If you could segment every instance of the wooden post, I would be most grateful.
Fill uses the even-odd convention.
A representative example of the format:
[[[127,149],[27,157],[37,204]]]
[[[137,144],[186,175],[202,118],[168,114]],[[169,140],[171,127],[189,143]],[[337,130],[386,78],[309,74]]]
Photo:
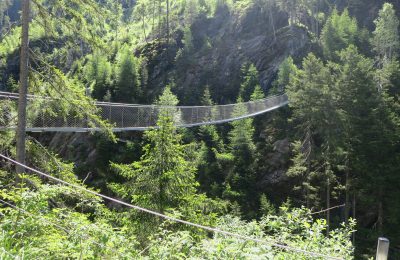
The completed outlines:
[[[18,118],[16,138],[16,158],[19,163],[25,164],[26,148],[25,140],[26,136],[26,113],[27,101],[28,79],[28,73],[29,51],[29,23],[30,5],[29,7],[30,0],[23,0],[22,5],[22,28],[21,41],[20,64],[20,77],[18,109]],[[17,173],[21,173],[24,172],[24,168],[18,165],[16,168]]]
[[[387,260],[388,258],[389,245],[389,241],[388,239],[383,237],[379,237],[378,240],[377,251],[376,256],[376,260]]]

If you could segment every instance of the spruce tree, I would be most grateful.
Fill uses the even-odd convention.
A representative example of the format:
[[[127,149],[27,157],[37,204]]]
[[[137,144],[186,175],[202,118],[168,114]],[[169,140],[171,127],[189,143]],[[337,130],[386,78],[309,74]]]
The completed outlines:
[[[244,64],[241,69],[242,77],[241,75],[242,81],[240,89],[240,95],[243,101],[245,101],[245,102],[250,100],[251,96],[255,89],[258,84],[259,86],[259,74],[254,64]]]
[[[133,54],[127,46],[124,46],[118,56],[117,73],[117,80],[115,88],[115,95],[116,101],[121,102],[131,103],[136,101],[140,99],[141,95],[140,83],[136,59]]]
[[[247,118],[231,122],[232,129],[229,133],[229,150],[233,157],[233,171],[226,178],[227,189],[229,186],[232,191],[225,194],[227,197],[236,202],[241,206],[242,212],[244,212],[246,216],[250,218],[256,215],[255,209],[258,202],[255,198],[257,192],[255,187],[256,183],[256,174],[255,170],[256,154],[256,147],[253,141],[254,132],[253,119]],[[241,115],[246,114],[247,107],[239,104],[243,102],[240,96],[237,101],[238,104],[235,109],[233,115]]]
[[[199,137],[201,141],[200,164],[199,162],[198,177],[199,181],[201,190],[205,192],[209,195],[214,197],[216,196],[220,196],[222,192],[222,188],[221,187],[224,180],[224,174],[227,169],[226,167],[222,167],[218,160],[219,154],[223,154],[225,151],[224,143],[218,132],[216,125],[204,125],[200,126],[199,133]],[[201,100],[201,105],[206,106],[210,106],[214,105],[208,87],[206,87],[204,94]]]
[[[374,22],[376,26],[375,30],[373,33],[372,43],[375,51],[379,57],[382,65],[385,60],[391,61],[392,59],[397,57],[400,43],[399,40],[399,20],[396,15],[393,5],[389,3],[385,3],[382,8],[379,12],[379,16]]]
[[[112,165],[119,175],[120,175],[128,180],[123,184],[115,184],[111,185],[114,191],[130,199],[133,203],[157,210],[162,213],[169,209],[179,208],[183,201],[196,192],[197,183],[194,175],[196,170],[195,165],[187,158],[182,140],[182,136],[178,133],[174,125],[174,111],[168,108],[161,111],[157,122],[157,129],[146,131],[145,136],[146,144],[143,148],[143,155],[140,161],[127,165],[122,165],[114,164]],[[175,95],[174,96],[168,86],[158,100],[158,104],[174,106],[178,101]]]
[[[355,43],[359,34],[357,22],[355,18],[350,17],[348,10],[346,8],[340,15],[335,8],[332,13],[329,17],[324,26],[322,30],[320,39],[323,51],[324,56],[327,60],[331,60],[338,61],[338,57],[337,52],[348,47],[350,45]]]
[[[84,69],[84,75],[89,84],[92,86],[92,96],[98,100],[103,100],[107,93],[107,91],[110,91],[111,79],[111,65],[108,61],[106,55],[96,52],[89,56],[89,60]]]

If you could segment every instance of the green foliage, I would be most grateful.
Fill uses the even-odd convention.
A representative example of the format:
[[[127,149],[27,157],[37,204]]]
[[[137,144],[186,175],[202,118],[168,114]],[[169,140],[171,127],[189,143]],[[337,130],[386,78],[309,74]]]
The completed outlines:
[[[92,88],[92,96],[98,100],[102,100],[110,89],[112,71],[111,70],[111,65],[109,61],[108,63],[107,57],[103,54],[99,52],[95,52],[93,55],[89,55],[88,59],[88,63],[85,65],[84,70],[85,77],[89,84]]]
[[[225,145],[215,125],[202,125],[199,130],[199,137],[201,141],[201,147],[199,155],[198,178],[200,185],[200,189],[212,197],[216,197],[222,195],[222,185],[224,181],[224,176],[227,169],[219,159],[220,153],[224,154],[225,150]],[[201,102],[202,105],[206,106],[210,106],[214,104],[211,99],[211,95],[208,87],[206,87]]]
[[[138,62],[134,56],[133,53],[128,46],[123,46],[117,55],[117,70],[116,72],[117,76],[115,90],[115,97],[119,102],[130,103],[134,103],[141,98],[142,92],[140,88],[140,82],[138,70]]]
[[[118,134],[124,144],[76,135],[72,137],[37,135],[39,140],[72,161],[65,163],[55,154],[31,139],[28,143],[28,164],[75,184],[82,184],[75,174],[86,176],[85,168],[91,170],[84,182],[107,193],[113,192],[128,201],[187,220],[307,250],[316,251],[349,259],[353,257],[349,227],[339,227],[344,215],[337,210],[329,211],[330,220],[312,220],[307,209],[287,209],[302,205],[317,209],[346,202],[345,216],[349,215],[351,205],[363,221],[359,223],[356,244],[362,254],[380,234],[389,237],[394,245],[399,242],[399,150],[400,78],[398,56],[398,19],[395,11],[399,4],[384,4],[377,18],[371,40],[372,11],[381,7],[370,1],[351,0],[347,2],[352,18],[344,7],[344,1],[288,0],[159,0],[97,1],[93,0],[55,1],[36,0],[32,3],[30,39],[30,93],[52,97],[51,102],[39,100],[28,107],[30,121],[40,114],[62,119],[74,117],[89,120],[89,126],[110,129],[110,125],[101,120],[85,89],[91,86],[94,99],[119,102],[150,103],[167,82],[176,81],[182,104],[213,105],[219,102],[227,103],[238,97],[237,102],[262,99],[265,93],[272,94],[286,90],[290,100],[290,107],[269,115],[218,126],[206,126],[185,130],[185,135],[173,126],[182,118],[172,107],[163,107],[158,126],[144,135],[133,133]],[[94,259],[131,258],[232,258],[308,259],[308,257],[267,246],[209,233],[108,204],[107,208],[101,200],[30,176],[22,176],[24,188],[17,189],[11,165],[2,163],[0,173],[1,198],[34,214],[30,217],[5,206],[0,210],[0,258],[7,258],[7,252],[26,258],[89,258]],[[17,91],[20,22],[15,19],[15,1],[0,1],[0,88]],[[247,29],[271,38],[271,66],[257,62],[264,79],[271,79],[282,56],[290,54],[298,61],[305,57],[298,68],[290,56],[281,63],[275,85],[260,87],[258,71],[253,64],[244,65],[240,76],[238,60],[253,59],[259,53],[241,49],[257,40]],[[296,41],[287,49],[278,45],[287,14],[290,34],[296,32],[295,23],[309,30],[310,45],[298,52]],[[15,126],[15,103],[3,100],[0,104],[0,125]],[[0,153],[14,155],[14,131],[1,132],[0,137]],[[167,87],[157,104],[177,106],[178,100]],[[232,41],[232,30],[240,29],[242,23],[248,25],[243,31],[246,35]],[[281,151],[274,142],[283,140],[290,144],[291,152]],[[273,202],[278,202],[288,195],[292,202],[283,205],[279,214]],[[68,153],[54,146],[54,140],[68,141]],[[230,82],[218,82],[220,74],[233,72]],[[320,40],[321,50],[314,43],[327,16]],[[55,221],[69,232],[61,230],[43,220]],[[235,47],[241,47],[237,57],[227,56]],[[241,115],[247,112],[245,106],[239,106],[234,114]],[[367,28],[358,28],[356,17],[361,24]],[[370,42],[376,55],[373,61]],[[252,222],[240,220],[241,215]],[[269,183],[277,176],[278,182]],[[316,53],[307,55],[309,49]],[[227,212],[238,217],[226,216]],[[349,201],[353,196],[355,205]]]
[[[300,187],[294,187],[301,191],[307,205],[310,206],[310,200],[314,205],[318,205],[319,192],[318,188],[326,179],[333,178],[328,172],[329,166],[334,160],[333,154],[337,146],[335,133],[335,129],[337,121],[336,111],[333,106],[332,92],[332,84],[333,78],[330,72],[330,68],[312,54],[303,60],[302,70],[297,70],[290,79],[290,84],[287,88],[287,92],[291,101],[290,106],[293,107],[293,119],[296,120],[297,128],[297,137],[302,139],[294,143],[294,151],[293,166],[288,170],[289,175],[299,177]],[[319,139],[323,141],[318,144]]]
[[[161,112],[157,123],[158,128],[147,132],[145,137],[148,143],[143,148],[143,155],[140,161],[127,165],[112,164],[112,167],[123,177],[128,180],[123,184],[115,184],[111,185],[112,189],[121,195],[130,199],[133,203],[164,212],[168,209],[173,208],[178,208],[187,197],[194,194],[197,184],[194,180],[195,165],[188,160],[185,154],[185,148],[181,143],[181,135],[177,133],[173,124],[174,120],[169,109],[168,108]],[[171,93],[170,88],[166,88],[158,103],[164,105],[173,105],[177,103],[177,98]]]
[[[232,201],[237,201],[242,208],[242,211],[249,217],[256,213],[250,210],[254,207],[254,203],[258,203],[253,200],[256,191],[253,186],[255,183],[256,174],[254,170],[256,157],[256,147],[253,141],[254,130],[253,123],[253,119],[249,118],[231,122],[232,129],[229,133],[229,150],[233,157],[233,167],[232,172],[226,177],[226,181],[232,188],[233,193],[226,192],[224,196],[231,197]],[[241,115],[245,114],[247,109],[244,105],[242,106],[238,105],[234,110],[233,115]],[[237,102],[241,104],[242,100],[239,96]],[[237,194],[234,196],[231,194]]]
[[[355,43],[357,39],[359,33],[356,19],[349,16],[348,10],[346,8],[340,15],[335,8],[327,20],[322,30],[321,39],[320,39],[324,55],[327,60],[331,60],[338,61],[338,56],[337,52],[348,47],[350,45]]]
[[[289,210],[285,208],[281,208],[282,212],[281,215],[272,215],[266,216],[259,221],[245,222],[236,217],[230,216],[226,216],[220,219],[217,226],[219,229],[255,238],[266,241],[270,240],[275,241],[285,241],[285,245],[302,249],[309,251],[316,251],[333,256],[345,258],[351,258],[353,249],[351,243],[349,243],[348,238],[353,231],[354,225],[353,221],[347,226],[342,226],[339,228],[331,231],[328,237],[324,236],[325,230],[325,222],[322,218],[314,221],[311,218],[308,210],[304,209]],[[149,250],[149,256],[156,258],[171,258],[176,259],[185,258],[198,259],[196,258],[207,259],[211,258],[222,259],[253,259],[257,258],[270,259],[310,259],[309,255],[299,253],[290,251],[281,250],[267,243],[263,244],[222,235],[217,233],[211,238],[207,238],[197,241],[187,232],[181,232],[173,233],[164,231],[159,233],[153,241]]]
[[[252,101],[254,101],[262,99],[265,97],[263,91],[259,85],[256,85],[253,93],[251,94],[250,99]]]
[[[397,18],[395,10],[392,4],[388,3],[385,3],[382,8],[379,12],[379,17],[374,21],[376,28],[373,34],[372,42],[375,51],[381,59],[385,59],[392,60],[392,58],[396,58],[398,55],[397,50],[398,52],[400,42],[399,41],[399,19]]]
[[[289,85],[290,81],[290,76],[294,73],[296,72],[297,68],[294,64],[291,56],[290,56],[284,60],[280,65],[278,73],[278,77],[276,81],[276,92],[280,92],[284,91],[286,86]]]
[[[190,27],[190,26],[195,20],[199,14],[200,10],[199,11],[200,7],[199,0],[187,0],[186,2],[185,0],[184,12],[183,16],[185,25]]]
[[[251,97],[252,94],[258,85],[259,88],[259,76],[258,72],[256,68],[253,64],[244,64],[241,70],[242,74],[241,79],[242,77],[242,83],[240,89],[240,96],[244,102],[248,101],[252,98]]]
[[[272,215],[274,215],[276,212],[276,210],[274,206],[267,198],[265,194],[262,194],[260,197],[260,211],[261,215],[267,216]]]

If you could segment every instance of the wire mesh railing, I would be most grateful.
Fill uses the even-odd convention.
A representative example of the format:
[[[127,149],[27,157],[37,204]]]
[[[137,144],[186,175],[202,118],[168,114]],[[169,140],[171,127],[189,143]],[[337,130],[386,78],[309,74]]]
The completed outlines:
[[[288,99],[286,95],[282,94],[254,101],[225,105],[203,106],[170,106],[129,104],[102,102],[96,102],[97,114],[104,120],[108,121],[113,127],[113,131],[143,131],[152,128],[156,128],[158,119],[162,112],[166,112],[174,118],[174,122],[177,127],[190,127],[204,125],[223,123],[255,116],[278,108],[288,104]],[[97,131],[101,130],[90,125],[85,117],[76,113],[72,113],[64,114],[57,110],[57,101],[51,98],[38,96],[28,95],[28,114],[27,131],[43,131],[47,132],[51,131],[64,132]],[[0,129],[16,129],[16,109],[19,94],[6,92],[0,92],[0,101],[2,102],[0,106]]]

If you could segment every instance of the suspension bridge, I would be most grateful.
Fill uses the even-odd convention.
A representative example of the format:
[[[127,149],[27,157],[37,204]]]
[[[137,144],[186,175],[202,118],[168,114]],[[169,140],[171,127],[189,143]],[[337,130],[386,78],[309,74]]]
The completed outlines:
[[[271,111],[275,110],[288,104],[288,98],[286,94],[281,94],[254,101],[224,105],[202,106],[173,106],[129,104],[105,102],[95,102],[97,113],[101,118],[112,125],[112,131],[116,132],[129,131],[143,131],[157,127],[157,122],[162,111],[166,111],[173,116],[175,126],[180,127],[191,127],[205,125],[219,124],[233,121],[256,116]],[[28,95],[28,108],[27,106],[28,117],[26,131],[31,132],[84,132],[101,131],[101,127],[93,127],[87,118],[72,113],[61,116],[57,112],[57,100],[47,97]],[[5,92],[0,92],[0,101],[8,102],[6,106],[0,106],[0,130],[16,130],[16,114],[12,115],[12,111],[17,105],[19,97],[17,93]],[[52,112],[48,111],[47,107],[52,107]]]

